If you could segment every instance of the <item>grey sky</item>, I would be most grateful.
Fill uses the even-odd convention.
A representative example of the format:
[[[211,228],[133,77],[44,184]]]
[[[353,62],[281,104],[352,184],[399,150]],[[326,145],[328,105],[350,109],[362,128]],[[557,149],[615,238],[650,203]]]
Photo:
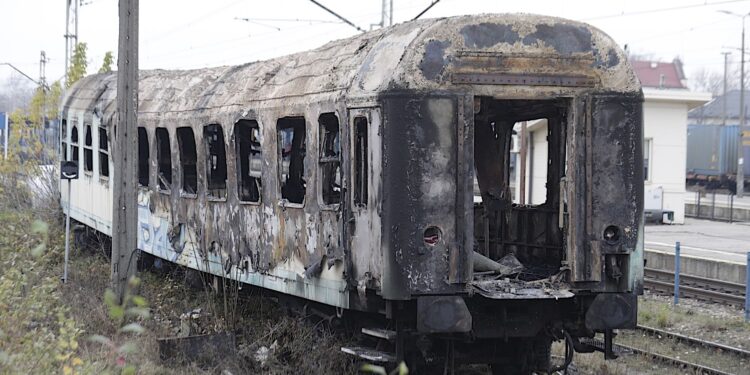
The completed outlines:
[[[316,47],[330,40],[347,37],[358,33],[353,27],[343,24],[307,0],[201,0],[140,0],[140,65],[142,69],[178,69],[235,64],[269,58]],[[621,45],[628,44],[631,52],[649,54],[659,59],[670,60],[677,55],[683,57],[687,75],[702,67],[718,71],[723,68],[722,47],[740,47],[741,19],[717,12],[722,9],[740,13],[750,13],[750,1],[705,0],[530,0],[520,1],[478,0],[443,0],[422,17],[439,17],[463,14],[520,12],[543,14],[585,21],[605,31]],[[0,41],[0,62],[12,63],[36,79],[39,74],[39,51],[45,50],[49,59],[47,74],[49,82],[58,79],[64,74],[65,0],[0,0],[0,12],[3,16],[3,32]],[[106,51],[117,51],[117,0],[84,0],[80,10],[79,41],[89,43],[89,72],[96,72]],[[381,0],[318,0],[364,28],[379,21]],[[394,24],[412,18],[429,4],[432,0],[394,0]],[[253,23],[236,20],[234,17],[300,19],[314,19],[328,22],[290,22],[260,21]],[[0,80],[4,80],[11,72],[10,68],[0,65]],[[737,60],[740,54],[736,50],[733,55]]]

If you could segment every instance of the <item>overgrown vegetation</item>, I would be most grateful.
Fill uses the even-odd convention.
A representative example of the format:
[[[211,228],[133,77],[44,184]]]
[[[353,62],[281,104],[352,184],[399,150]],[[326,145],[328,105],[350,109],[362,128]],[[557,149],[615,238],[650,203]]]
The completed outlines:
[[[275,303],[234,283],[198,283],[199,288],[187,286],[184,270],[143,271],[123,304],[117,304],[108,289],[110,273],[107,239],[100,235],[79,236],[77,243],[87,245],[80,248],[72,246],[68,282],[62,284],[64,241],[56,153],[58,140],[43,142],[43,131],[58,114],[61,85],[55,82],[49,89],[38,89],[27,110],[16,110],[12,117],[9,159],[0,159],[0,275],[0,374],[120,374],[125,373],[154,374],[252,373],[286,374],[299,373],[352,373],[357,371],[353,361],[341,352],[342,336],[332,332],[326,324],[311,323],[307,318],[284,315]],[[163,362],[159,357],[158,338],[211,333],[224,332],[235,336],[236,348],[219,362],[199,363],[191,360]],[[86,44],[78,44],[67,77],[67,86],[86,75]],[[101,70],[111,70],[112,55],[108,53]],[[134,291],[139,283],[139,295]]]

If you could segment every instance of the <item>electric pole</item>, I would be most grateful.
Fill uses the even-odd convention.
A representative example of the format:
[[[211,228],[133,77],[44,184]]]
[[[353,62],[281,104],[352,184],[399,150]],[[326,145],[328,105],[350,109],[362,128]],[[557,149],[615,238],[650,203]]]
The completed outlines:
[[[66,28],[64,37],[65,39],[65,75],[63,80],[67,85],[67,75],[69,68],[69,62],[71,57],[78,42],[78,0],[66,0]],[[71,34],[71,22],[73,24],[74,32]],[[71,8],[73,17],[71,21]]]
[[[382,0],[381,13],[381,19],[379,23],[375,24],[370,24],[371,31],[375,26],[382,28],[386,26],[390,26],[393,24],[393,0]],[[388,24],[386,25],[386,21]]]
[[[45,51],[41,51],[40,54],[40,70],[39,74],[40,78],[39,80],[39,84],[42,88],[42,89],[46,91],[47,86],[46,79],[46,64],[49,60],[46,58],[46,54]]]
[[[732,52],[721,52],[724,56],[724,70],[723,85],[722,114],[722,126],[726,126],[727,110],[727,77],[728,61],[728,57]]]
[[[741,199],[744,195],[744,164],[743,135],[745,128],[745,116],[746,116],[744,95],[745,93],[745,82],[744,84],[745,76],[744,66],[745,58],[745,25],[744,20],[747,15],[741,16],[742,22],[742,29],[741,64],[740,95],[740,119],[738,141],[738,148],[737,150],[738,154],[737,177],[737,196]]]
[[[124,297],[128,280],[135,275],[138,260],[137,251],[137,175],[136,170],[138,161],[137,146],[138,75],[138,22],[139,0],[119,0],[119,38],[117,84],[117,133],[112,129],[108,129],[115,139],[114,158],[113,202],[112,251],[111,264],[112,268],[111,279],[113,289],[121,303]]]

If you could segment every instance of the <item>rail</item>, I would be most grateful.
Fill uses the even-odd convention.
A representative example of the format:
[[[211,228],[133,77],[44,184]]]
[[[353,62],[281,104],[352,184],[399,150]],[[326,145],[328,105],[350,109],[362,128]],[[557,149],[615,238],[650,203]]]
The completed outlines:
[[[680,296],[688,297],[706,301],[742,307],[745,302],[745,285],[695,276],[680,274]],[[659,293],[672,294],[674,289],[674,274],[672,271],[649,268],[644,268],[644,286],[649,289]]]
[[[637,329],[649,335],[670,338],[682,342],[691,346],[699,346],[714,350],[716,351],[730,354],[745,358],[750,358],[750,351],[715,342],[692,337],[677,333],[663,330],[648,326],[638,325]]]
[[[706,366],[682,360],[681,359],[664,355],[633,347],[627,345],[615,344],[616,349],[621,352],[630,352],[636,354],[642,355],[661,362],[677,366],[684,369],[688,369],[693,370],[688,373],[693,373],[705,375],[732,375],[730,373]]]

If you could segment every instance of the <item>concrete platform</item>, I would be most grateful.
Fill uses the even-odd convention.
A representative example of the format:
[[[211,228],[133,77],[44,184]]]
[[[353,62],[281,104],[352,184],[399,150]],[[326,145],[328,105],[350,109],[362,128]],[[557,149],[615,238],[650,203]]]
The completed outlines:
[[[733,262],[744,265],[746,261],[747,253],[750,249],[750,223],[729,223],[687,218],[684,225],[646,225],[645,230],[645,245],[646,249],[670,253],[674,254],[674,245],[676,241],[681,241],[681,254],[717,261]]]
[[[731,223],[686,218],[685,225],[648,225],[645,229],[645,243],[646,251],[644,255],[648,267],[674,271],[674,245],[677,240],[681,242],[681,271],[686,274],[742,284],[745,282],[747,252],[750,251],[750,223]]]
[[[745,284],[745,279],[746,265],[733,262],[718,261],[701,257],[697,257],[681,254],[681,273],[689,275],[730,282],[741,284]],[[654,250],[646,250],[644,257],[645,258],[647,267],[664,270],[674,271],[674,252],[669,252]]]

